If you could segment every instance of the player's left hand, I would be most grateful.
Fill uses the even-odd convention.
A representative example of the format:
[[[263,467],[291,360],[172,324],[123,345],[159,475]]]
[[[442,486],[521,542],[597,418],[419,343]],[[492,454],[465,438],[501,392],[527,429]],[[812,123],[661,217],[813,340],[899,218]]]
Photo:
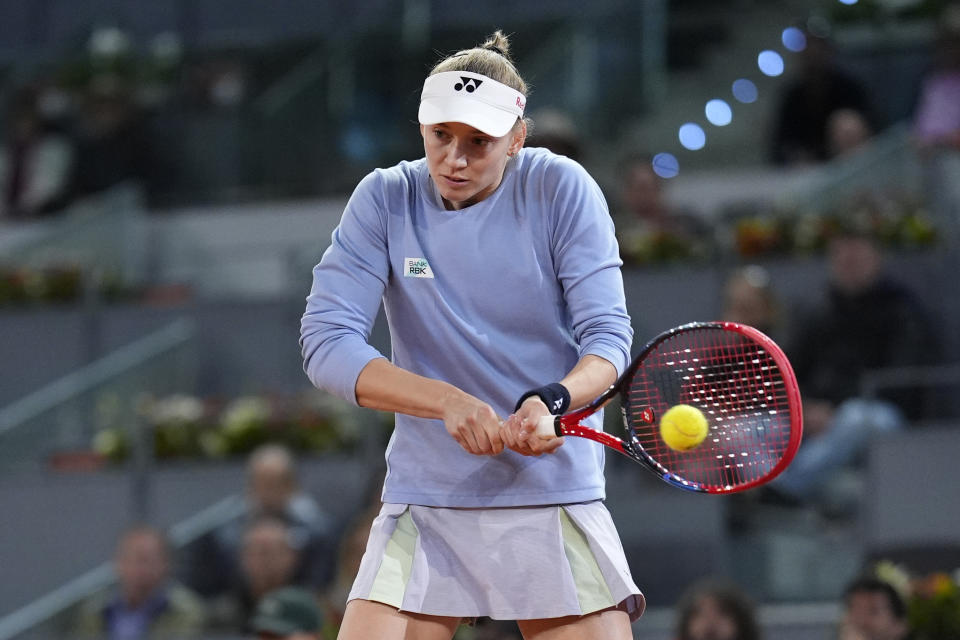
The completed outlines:
[[[549,414],[547,407],[539,397],[531,396],[525,400],[518,411],[507,418],[503,423],[500,430],[500,435],[503,442],[509,449],[526,456],[537,456],[547,453],[554,453],[564,442],[566,438],[560,437],[543,438],[535,434],[538,419]]]

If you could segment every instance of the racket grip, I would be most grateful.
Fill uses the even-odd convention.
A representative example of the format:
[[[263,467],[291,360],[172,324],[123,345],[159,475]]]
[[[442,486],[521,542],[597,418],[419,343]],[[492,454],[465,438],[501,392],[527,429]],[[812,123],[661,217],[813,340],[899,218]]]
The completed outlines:
[[[560,434],[558,430],[558,416],[547,415],[540,418],[537,422],[536,429],[534,434],[543,439],[548,439],[559,436]]]

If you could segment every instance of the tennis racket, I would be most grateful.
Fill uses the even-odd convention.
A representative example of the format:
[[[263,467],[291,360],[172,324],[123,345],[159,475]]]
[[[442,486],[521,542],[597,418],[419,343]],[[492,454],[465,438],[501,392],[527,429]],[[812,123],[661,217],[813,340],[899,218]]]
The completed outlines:
[[[729,322],[695,322],[669,330],[651,340],[614,385],[586,407],[562,416],[546,416],[539,421],[536,433],[542,437],[570,435],[592,439],[645,466],[671,485],[692,491],[723,494],[746,490],[772,480],[788,466],[800,445],[802,434],[802,415],[800,395],[791,365],[782,350],[767,336],[750,326]],[[700,410],[708,423],[707,435],[698,446],[683,451],[670,448],[660,435],[659,419],[668,409],[681,403]],[[622,438],[580,424],[616,396],[620,396],[625,433]]]

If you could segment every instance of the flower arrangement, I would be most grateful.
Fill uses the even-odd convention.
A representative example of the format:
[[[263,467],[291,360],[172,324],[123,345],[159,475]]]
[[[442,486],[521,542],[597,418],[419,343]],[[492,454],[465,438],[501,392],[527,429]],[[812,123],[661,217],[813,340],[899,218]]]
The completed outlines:
[[[36,269],[0,267],[0,306],[10,306],[28,304],[32,302],[49,302],[58,303],[75,301],[82,296],[82,271],[78,267],[65,265]]]
[[[225,402],[212,399],[204,400],[190,395],[176,394],[159,398],[143,398],[138,402],[137,415],[153,435],[153,454],[160,460],[187,459],[221,459],[245,455],[266,442],[280,442],[301,453],[348,452],[358,447],[363,432],[373,429],[379,435],[386,432],[387,422],[370,424],[370,414],[326,394],[311,392],[306,394],[285,396],[241,396]],[[108,418],[102,421],[93,439],[93,448],[97,453],[114,462],[124,461],[131,453],[130,435],[126,426]]]
[[[160,33],[146,43],[137,41],[128,33],[118,28],[106,26],[96,28],[91,31],[83,49],[71,51],[71,55],[65,56],[56,72],[57,83],[68,99],[75,100],[77,96],[89,92],[108,91],[128,93],[139,103],[145,106],[155,106],[168,98],[179,79],[184,57],[184,48],[180,38],[171,32]]]
[[[773,216],[755,216],[737,219],[733,226],[733,251],[742,258],[749,258],[788,253],[793,249],[795,230],[793,221],[786,218]]]
[[[617,225],[621,256],[626,264],[640,265],[701,262],[727,257],[747,259],[781,256],[800,256],[815,255],[824,251],[831,237],[844,230],[856,229],[875,238],[884,246],[892,250],[907,251],[934,246],[938,240],[937,231],[919,197],[908,193],[890,193],[882,194],[860,194],[830,209],[820,210],[780,207],[764,203],[749,203],[730,206],[711,227],[702,223],[695,233],[684,233],[668,228],[653,228],[621,222]]]
[[[953,640],[960,637],[960,568],[952,573],[938,572],[918,576],[909,572],[906,568],[888,561],[883,561],[876,564],[875,571],[877,577],[888,582],[902,594],[907,604],[909,625],[912,631],[914,640]]]
[[[823,212],[811,211],[755,211],[744,214],[733,213],[728,216],[732,230],[730,248],[735,255],[745,258],[779,255],[810,255],[823,251],[831,237],[844,230],[856,229],[877,239],[883,246],[897,250],[913,250],[931,246],[937,243],[937,232],[927,213],[918,201],[906,195],[879,198],[861,196],[847,202],[844,206]]]
[[[647,231],[629,229],[620,234],[619,238],[621,257],[625,263],[638,265],[701,261],[709,255],[710,249],[709,243],[700,238],[692,238],[665,230]]]
[[[82,299],[87,285],[84,270],[79,264],[54,264],[42,267],[24,267],[0,266],[0,307],[18,307],[34,305],[76,303]],[[124,284],[119,273],[111,272],[99,275],[97,286],[98,295],[107,300],[116,300],[131,296],[135,293],[130,287]]]

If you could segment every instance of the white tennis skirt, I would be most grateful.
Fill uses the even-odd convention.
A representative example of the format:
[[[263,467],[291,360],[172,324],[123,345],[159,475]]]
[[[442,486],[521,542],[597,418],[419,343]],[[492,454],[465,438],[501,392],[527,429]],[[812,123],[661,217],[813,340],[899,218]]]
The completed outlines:
[[[615,606],[627,612],[632,622],[641,616],[645,606],[644,597],[633,581],[613,520],[601,500],[571,505],[477,509],[442,508],[386,503],[373,523],[361,565],[348,599],[365,599],[380,602],[406,612],[466,618],[487,617],[504,620],[524,620],[584,615]]]

